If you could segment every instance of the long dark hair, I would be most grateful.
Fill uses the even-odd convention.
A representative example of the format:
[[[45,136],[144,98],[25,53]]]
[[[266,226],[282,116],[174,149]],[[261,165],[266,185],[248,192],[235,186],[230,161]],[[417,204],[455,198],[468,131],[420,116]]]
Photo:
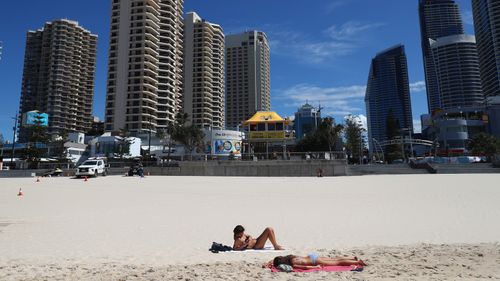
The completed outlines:
[[[241,233],[245,231],[244,227],[241,225],[237,225],[234,229],[233,231],[234,235],[235,238],[237,236],[235,235]]]
[[[292,264],[292,260],[294,257],[293,255],[290,255],[286,256],[278,256],[274,258],[273,263],[274,267],[278,267],[280,264],[284,264],[288,265],[293,266]]]

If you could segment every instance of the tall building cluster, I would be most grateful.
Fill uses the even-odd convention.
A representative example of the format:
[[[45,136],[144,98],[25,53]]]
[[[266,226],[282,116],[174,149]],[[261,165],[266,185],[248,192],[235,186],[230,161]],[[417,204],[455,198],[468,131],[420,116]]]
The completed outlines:
[[[184,0],[112,0],[104,124],[106,131],[127,131],[134,135],[164,131],[174,122],[178,113],[188,113],[189,122],[201,128],[235,128],[258,111],[270,109],[270,51],[266,35],[259,31],[247,31],[226,37],[221,26],[207,21],[194,12],[184,14]],[[65,19],[45,24],[43,29],[28,33],[27,39],[20,113],[35,111],[48,114],[48,132],[53,133],[90,131],[92,124],[92,109],[97,37],[74,22]],[[21,140],[25,140],[30,128],[21,127],[20,132]]]
[[[457,3],[453,0],[419,0],[422,48],[423,53],[429,105],[429,116],[421,119],[431,120],[424,125],[424,132],[427,138],[438,141],[441,153],[447,155],[466,152],[468,142],[476,135],[481,132],[497,134],[500,120],[496,117],[498,108],[492,107],[488,97],[499,96],[498,63],[500,59],[500,52],[495,49],[495,33],[500,34],[498,16],[500,12],[500,5],[494,1],[472,1],[476,33],[477,37],[465,34],[462,21]]]
[[[439,143],[440,151],[445,154],[466,152],[468,141],[482,131],[500,136],[500,2],[493,0],[472,0],[476,36],[465,34],[464,28],[459,7],[455,0],[418,0],[418,7],[421,36],[421,43],[429,114],[422,116],[423,138]],[[374,140],[381,142],[387,141],[387,122],[389,111],[398,121],[402,139],[404,139],[403,131],[412,129],[411,107],[409,95],[407,64],[403,45],[379,53],[372,61],[365,98],[367,113],[370,148],[372,152],[376,147]]]
[[[234,129],[259,111],[271,111],[270,48],[266,34],[260,31],[247,31],[226,36],[221,26],[206,20],[194,12],[184,13],[184,0],[108,0],[112,3],[108,59],[104,127],[105,131],[127,131],[136,136],[164,131],[174,122],[178,113],[188,113],[190,123],[201,128]],[[472,0],[475,32],[476,36],[465,34],[459,7],[455,0],[419,0],[418,5],[423,61],[426,84],[429,118],[434,121],[423,125],[429,136],[447,149],[465,149],[467,143],[476,133],[484,131],[500,135],[500,18],[500,3],[495,0]],[[97,36],[70,20],[57,20],[45,24],[43,28],[27,34],[23,77],[19,110],[21,114],[39,112],[48,116],[48,132],[52,135],[61,135],[68,132],[86,132],[91,130],[95,72]],[[372,60],[365,98],[368,119],[369,143],[387,140],[387,119],[391,116],[397,120],[400,130],[413,131],[407,60],[404,45],[397,45],[377,54]],[[25,119],[20,122],[19,141],[27,141],[31,131]]]

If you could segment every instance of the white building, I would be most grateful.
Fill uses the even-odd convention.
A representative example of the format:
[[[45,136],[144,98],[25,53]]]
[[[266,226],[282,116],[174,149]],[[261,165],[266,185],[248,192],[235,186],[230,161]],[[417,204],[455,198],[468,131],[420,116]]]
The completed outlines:
[[[123,156],[125,158],[132,158],[141,156],[141,139],[134,137],[129,137],[125,139],[130,143],[127,145],[123,137],[117,136],[113,136],[109,134],[105,134],[101,136],[96,138],[95,138],[89,142],[90,148],[90,157],[120,157],[123,152],[128,150],[127,148],[122,146],[129,146],[128,153],[124,153]]]
[[[242,148],[242,143],[244,136],[243,132],[228,130],[218,130],[204,129],[204,142],[203,149],[196,149],[190,153],[186,151],[182,145],[176,144],[169,148],[168,144],[164,144],[163,146],[153,145],[151,147],[151,154],[160,159],[165,159],[170,155],[171,158],[178,159],[183,159],[187,157],[191,154],[194,158],[200,159],[206,157],[206,159],[227,159],[231,154],[237,158],[241,158]]]
[[[189,12],[186,16],[184,23],[184,80],[183,103],[183,111],[189,115],[191,123],[201,128],[206,128],[211,127],[221,129],[225,128],[225,92],[224,49],[224,34],[222,28],[218,25],[206,21],[193,12]]]

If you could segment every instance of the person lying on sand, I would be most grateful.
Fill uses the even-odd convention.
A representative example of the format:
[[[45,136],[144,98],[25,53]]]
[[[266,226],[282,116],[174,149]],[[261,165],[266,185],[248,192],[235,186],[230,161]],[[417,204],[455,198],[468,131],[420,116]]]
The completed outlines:
[[[275,257],[273,260],[263,265],[263,267],[268,267],[271,265],[277,267],[282,264],[291,266],[296,269],[313,269],[320,268],[323,266],[349,266],[353,265],[362,266],[366,266],[366,263],[356,257],[348,258],[350,257],[335,257],[337,258],[320,257],[316,254],[311,254],[306,257],[294,256],[295,255],[281,256]]]
[[[267,239],[271,242],[275,250],[284,250],[276,241],[276,237],[273,229],[269,227],[266,228],[260,236],[256,238],[256,239],[249,235],[244,232],[245,230],[243,226],[238,225],[233,229],[234,237],[234,242],[233,249],[237,251],[241,251],[247,249],[264,249]]]

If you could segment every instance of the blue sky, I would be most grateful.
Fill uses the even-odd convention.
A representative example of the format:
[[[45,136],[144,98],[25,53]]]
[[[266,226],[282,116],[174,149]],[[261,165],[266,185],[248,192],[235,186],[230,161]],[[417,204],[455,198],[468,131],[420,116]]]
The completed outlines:
[[[283,116],[290,116],[307,100],[314,105],[322,104],[324,115],[330,115],[341,121],[348,113],[365,116],[364,93],[371,59],[380,51],[399,43],[405,44],[412,91],[412,103],[414,119],[418,124],[419,116],[427,111],[424,77],[421,55],[417,0],[388,0],[384,1],[362,0],[322,0],[300,1],[278,0],[208,0],[185,0],[185,12],[194,11],[208,21],[220,24],[227,35],[256,28],[267,33],[271,47],[271,83],[272,109]],[[7,140],[12,138],[12,118],[19,106],[26,31],[41,28],[46,21],[64,18],[78,21],[83,27],[99,35],[94,105],[94,115],[103,118],[105,93],[110,6],[111,0],[27,0],[23,1],[4,1],[0,10],[0,39],[3,43],[3,53],[0,62],[0,132]],[[473,34],[470,0],[457,0],[461,9],[467,33]]]

